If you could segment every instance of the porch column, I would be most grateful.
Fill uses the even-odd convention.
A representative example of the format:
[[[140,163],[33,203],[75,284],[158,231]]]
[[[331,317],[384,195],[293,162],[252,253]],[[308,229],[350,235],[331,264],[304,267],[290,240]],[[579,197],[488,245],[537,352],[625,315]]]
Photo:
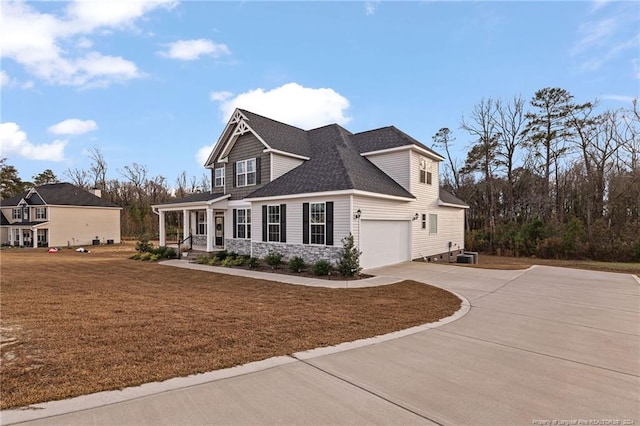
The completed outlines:
[[[183,235],[182,239],[183,239],[187,238],[190,233],[189,222],[189,211],[185,209],[184,211],[183,209]]]
[[[9,228],[9,242],[11,246],[14,246],[15,239],[14,236],[14,231],[16,231],[12,228]]]
[[[159,245],[162,247],[166,245],[165,221],[165,212],[163,211],[159,211]]]
[[[215,237],[214,232],[214,214],[212,206],[207,206],[206,214],[207,240],[207,249],[206,247],[207,252],[213,251],[213,238]]]
[[[23,232],[22,228],[18,228],[18,237],[19,245],[20,247],[24,246]]]
[[[32,235],[32,246],[33,248],[37,248],[37,229],[33,228],[31,229]]]

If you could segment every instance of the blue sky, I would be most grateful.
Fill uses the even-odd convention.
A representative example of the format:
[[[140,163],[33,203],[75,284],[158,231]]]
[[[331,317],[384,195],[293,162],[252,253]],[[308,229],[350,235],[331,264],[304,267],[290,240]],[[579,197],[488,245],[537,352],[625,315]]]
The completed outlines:
[[[394,125],[429,146],[433,135],[442,127],[450,127],[456,136],[457,155],[462,162],[471,139],[459,127],[463,114],[468,115],[481,98],[510,98],[520,94],[528,101],[539,88],[560,87],[569,90],[579,102],[599,100],[603,109],[629,107],[632,99],[640,96],[640,3],[619,1],[525,2],[273,2],[149,1],[15,2],[3,0],[0,5],[1,93],[0,156],[6,157],[25,180],[50,167],[63,181],[68,168],[89,168],[88,149],[98,146],[107,161],[110,177],[118,177],[124,166],[136,163],[147,166],[150,176],[163,175],[171,185],[182,171],[198,177],[205,171],[202,164],[236,106],[307,129],[337,122],[353,132]]]

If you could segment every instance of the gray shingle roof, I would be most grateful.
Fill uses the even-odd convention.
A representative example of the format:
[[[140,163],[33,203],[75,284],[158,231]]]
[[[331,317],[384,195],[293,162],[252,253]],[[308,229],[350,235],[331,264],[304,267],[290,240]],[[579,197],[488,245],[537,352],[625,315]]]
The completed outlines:
[[[194,193],[187,196],[183,198],[171,200],[157,205],[161,206],[164,205],[177,204],[199,202],[204,202],[212,200],[224,196],[224,193],[213,193],[205,192],[203,193]]]
[[[76,206],[99,207],[113,207],[118,208],[119,206],[107,200],[101,198],[83,189],[69,183],[55,183],[34,187],[38,194],[34,194],[27,200],[28,191],[0,202],[1,206],[17,206],[23,198],[30,205],[65,205]]]
[[[0,214],[0,225],[3,226],[10,225],[10,223],[3,213],[1,211]]]
[[[352,134],[338,125],[334,124],[307,131],[311,151],[311,159],[305,162],[282,176],[251,193],[247,198],[255,198],[353,189],[401,197],[416,198],[395,181],[383,172],[367,159],[361,156],[359,151],[355,148],[352,139]]]
[[[441,201],[449,204],[458,205],[462,207],[469,207],[466,203],[443,189],[439,189],[439,197]]]
[[[418,146],[439,157],[441,157],[438,153],[434,151],[415,139],[393,126],[357,133],[353,137],[354,146],[362,153],[389,149],[412,145]]]
[[[249,126],[272,148],[282,151],[307,157],[311,156],[311,152],[306,131],[296,127],[241,109],[240,112],[247,117]]]

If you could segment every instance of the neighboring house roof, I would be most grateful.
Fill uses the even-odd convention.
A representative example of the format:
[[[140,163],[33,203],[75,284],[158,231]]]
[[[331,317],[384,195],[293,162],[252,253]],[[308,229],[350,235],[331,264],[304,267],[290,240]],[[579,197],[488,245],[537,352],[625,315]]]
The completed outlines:
[[[35,187],[31,190],[7,199],[0,201],[0,205],[4,207],[11,206],[18,206],[23,199],[29,205],[65,205],[72,206],[103,207],[118,208],[121,207],[107,200],[101,198],[81,188],[69,183],[55,183]]]
[[[10,225],[10,223],[9,221],[1,211],[0,214],[0,226],[5,226]]]
[[[260,198],[277,196],[353,189],[406,198],[415,198],[412,194],[360,154],[353,142],[353,134],[336,124],[333,124],[306,132],[311,152],[310,159],[280,177],[251,193],[247,198]]]
[[[213,193],[206,192],[202,193],[194,193],[182,198],[168,201],[156,205],[178,204],[198,202],[204,202],[216,199],[224,196],[224,193]]]
[[[469,207],[466,203],[448,192],[443,189],[439,189],[439,197],[441,201],[447,204],[456,205],[463,207]]]

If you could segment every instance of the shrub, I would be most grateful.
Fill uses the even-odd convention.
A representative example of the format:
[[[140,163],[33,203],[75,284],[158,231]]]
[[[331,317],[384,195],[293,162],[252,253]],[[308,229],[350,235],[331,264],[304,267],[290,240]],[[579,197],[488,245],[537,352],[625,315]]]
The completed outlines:
[[[156,254],[151,254],[150,258],[148,259],[151,261],[155,262],[159,260],[160,258],[160,256]]]
[[[136,251],[143,253],[149,252],[153,249],[153,245],[149,240],[148,238],[144,237],[142,237],[136,244]]]
[[[141,254],[139,253],[138,253],[134,254],[134,255],[129,258],[135,260],[140,260],[141,256]]]
[[[226,267],[231,267],[233,264],[234,259],[230,256],[226,256],[221,262],[221,266]]]
[[[157,248],[152,248],[152,249],[148,251],[153,254],[158,256],[161,259],[171,259],[177,257],[177,253],[176,252],[173,248],[164,246],[162,246]]]
[[[244,256],[236,256],[232,261],[232,265],[236,266],[240,266],[244,265],[245,261],[246,260]]]
[[[229,257],[230,254],[225,250],[222,251],[216,254],[216,257],[221,261],[228,257]]]
[[[359,257],[361,253],[355,245],[353,236],[350,232],[348,236],[342,239],[343,247],[339,252],[340,258],[337,264],[337,269],[343,276],[350,277],[358,274],[362,269],[359,263]]]
[[[265,262],[274,269],[277,269],[282,263],[283,254],[276,252],[269,252],[265,257]]]
[[[149,261],[151,259],[152,255],[151,253],[147,252],[143,252],[140,256],[140,260],[145,261]]]
[[[306,266],[304,261],[301,257],[297,256],[295,256],[289,260],[289,269],[293,272],[300,273],[305,267]]]
[[[325,260],[320,260],[315,263],[314,264],[311,269],[313,274],[318,276],[322,276],[329,275],[332,269],[331,263],[329,261]]]
[[[249,257],[247,261],[247,266],[248,264],[249,268],[253,269],[259,266],[259,260],[255,257]]]
[[[195,260],[195,263],[200,264],[208,264],[210,258],[208,256],[202,255],[198,255]]]
[[[206,262],[207,265],[212,266],[216,266],[220,264],[221,262],[219,258],[215,256],[213,257],[209,257]]]

